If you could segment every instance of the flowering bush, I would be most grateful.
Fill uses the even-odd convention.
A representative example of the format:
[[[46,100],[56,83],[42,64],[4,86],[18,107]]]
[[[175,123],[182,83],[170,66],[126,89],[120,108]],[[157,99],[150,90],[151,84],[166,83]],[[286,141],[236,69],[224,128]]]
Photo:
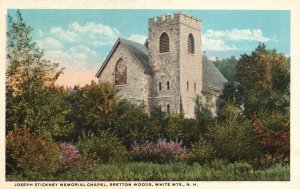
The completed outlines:
[[[173,162],[182,156],[186,154],[186,149],[182,146],[182,142],[172,141],[172,140],[168,142],[164,139],[160,139],[157,143],[149,142],[147,142],[140,144],[135,143],[131,148],[130,150],[133,160],[144,161],[151,161],[160,163],[169,162]]]
[[[69,143],[61,143],[60,146],[60,152],[59,159],[60,159],[63,166],[68,166],[73,164],[79,157],[78,151],[75,146]]]

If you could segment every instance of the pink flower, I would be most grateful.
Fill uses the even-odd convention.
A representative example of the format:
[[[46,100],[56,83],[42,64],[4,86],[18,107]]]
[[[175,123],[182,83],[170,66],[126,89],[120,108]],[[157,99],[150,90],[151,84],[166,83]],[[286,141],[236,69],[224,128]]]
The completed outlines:
[[[79,156],[78,151],[75,146],[69,143],[61,143],[60,146],[60,155],[59,157],[62,163],[66,165],[72,164]]]
[[[179,156],[180,156],[187,153],[186,149],[182,146],[182,142],[172,141],[167,142],[167,140],[165,139],[161,139],[156,143],[151,142],[147,142],[140,144],[135,143],[132,147],[130,151],[134,159],[138,160],[151,161],[156,161],[160,162],[169,161],[173,161]]]

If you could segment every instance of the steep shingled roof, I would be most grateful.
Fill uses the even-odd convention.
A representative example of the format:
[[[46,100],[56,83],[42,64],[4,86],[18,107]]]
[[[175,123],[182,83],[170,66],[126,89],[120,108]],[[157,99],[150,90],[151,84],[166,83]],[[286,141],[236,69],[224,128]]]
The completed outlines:
[[[125,44],[129,51],[139,62],[146,73],[148,73],[152,71],[151,67],[149,65],[148,61],[148,57],[149,53],[148,50],[145,45],[132,41],[126,39],[120,38],[120,42],[121,41]]]
[[[119,38],[114,45],[108,56],[107,56],[105,60],[96,74],[96,77],[99,77],[102,71],[105,67],[111,57],[115,51],[119,43],[123,43],[131,55],[136,61],[146,74],[147,73],[151,73],[152,71],[151,67],[149,66],[148,59],[148,49],[142,44],[128,40],[121,38]]]
[[[208,60],[207,57],[203,57],[202,60],[202,65],[203,63],[202,70],[203,86],[203,90],[207,90],[222,91],[223,87],[224,87],[224,83],[228,82],[226,78],[223,75],[215,66],[212,62],[213,61]]]

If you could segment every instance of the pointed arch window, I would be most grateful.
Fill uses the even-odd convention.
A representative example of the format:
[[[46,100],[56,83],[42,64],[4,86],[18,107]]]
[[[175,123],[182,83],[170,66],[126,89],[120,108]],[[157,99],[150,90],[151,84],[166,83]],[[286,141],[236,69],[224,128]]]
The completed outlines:
[[[166,34],[165,32],[161,34],[159,42],[159,52],[162,53],[169,52],[169,38],[167,34],[167,32]]]
[[[192,34],[189,34],[188,39],[188,53],[193,54],[194,54],[194,50],[195,52],[194,47],[195,49],[194,44],[194,38]]]
[[[117,63],[116,62],[115,71],[115,84],[118,85],[122,85],[127,84],[127,68],[125,63],[123,59],[119,59]]]

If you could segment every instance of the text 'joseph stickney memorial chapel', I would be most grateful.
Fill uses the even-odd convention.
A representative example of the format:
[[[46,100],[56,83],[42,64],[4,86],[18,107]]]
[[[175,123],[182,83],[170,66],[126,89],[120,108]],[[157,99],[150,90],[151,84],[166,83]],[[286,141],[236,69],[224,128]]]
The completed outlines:
[[[211,61],[202,56],[201,43],[201,20],[182,13],[175,14],[169,14],[149,19],[149,35],[147,40],[143,44],[120,38],[117,40],[109,54],[101,66],[96,75],[100,82],[107,81],[113,83],[115,87],[119,90],[118,95],[121,99],[125,99],[136,104],[145,104],[146,110],[150,113],[158,108],[165,112],[172,113],[180,113],[189,118],[195,117],[195,99],[198,95],[202,95],[202,90],[212,95],[214,102],[221,93],[224,85],[227,81]]]

